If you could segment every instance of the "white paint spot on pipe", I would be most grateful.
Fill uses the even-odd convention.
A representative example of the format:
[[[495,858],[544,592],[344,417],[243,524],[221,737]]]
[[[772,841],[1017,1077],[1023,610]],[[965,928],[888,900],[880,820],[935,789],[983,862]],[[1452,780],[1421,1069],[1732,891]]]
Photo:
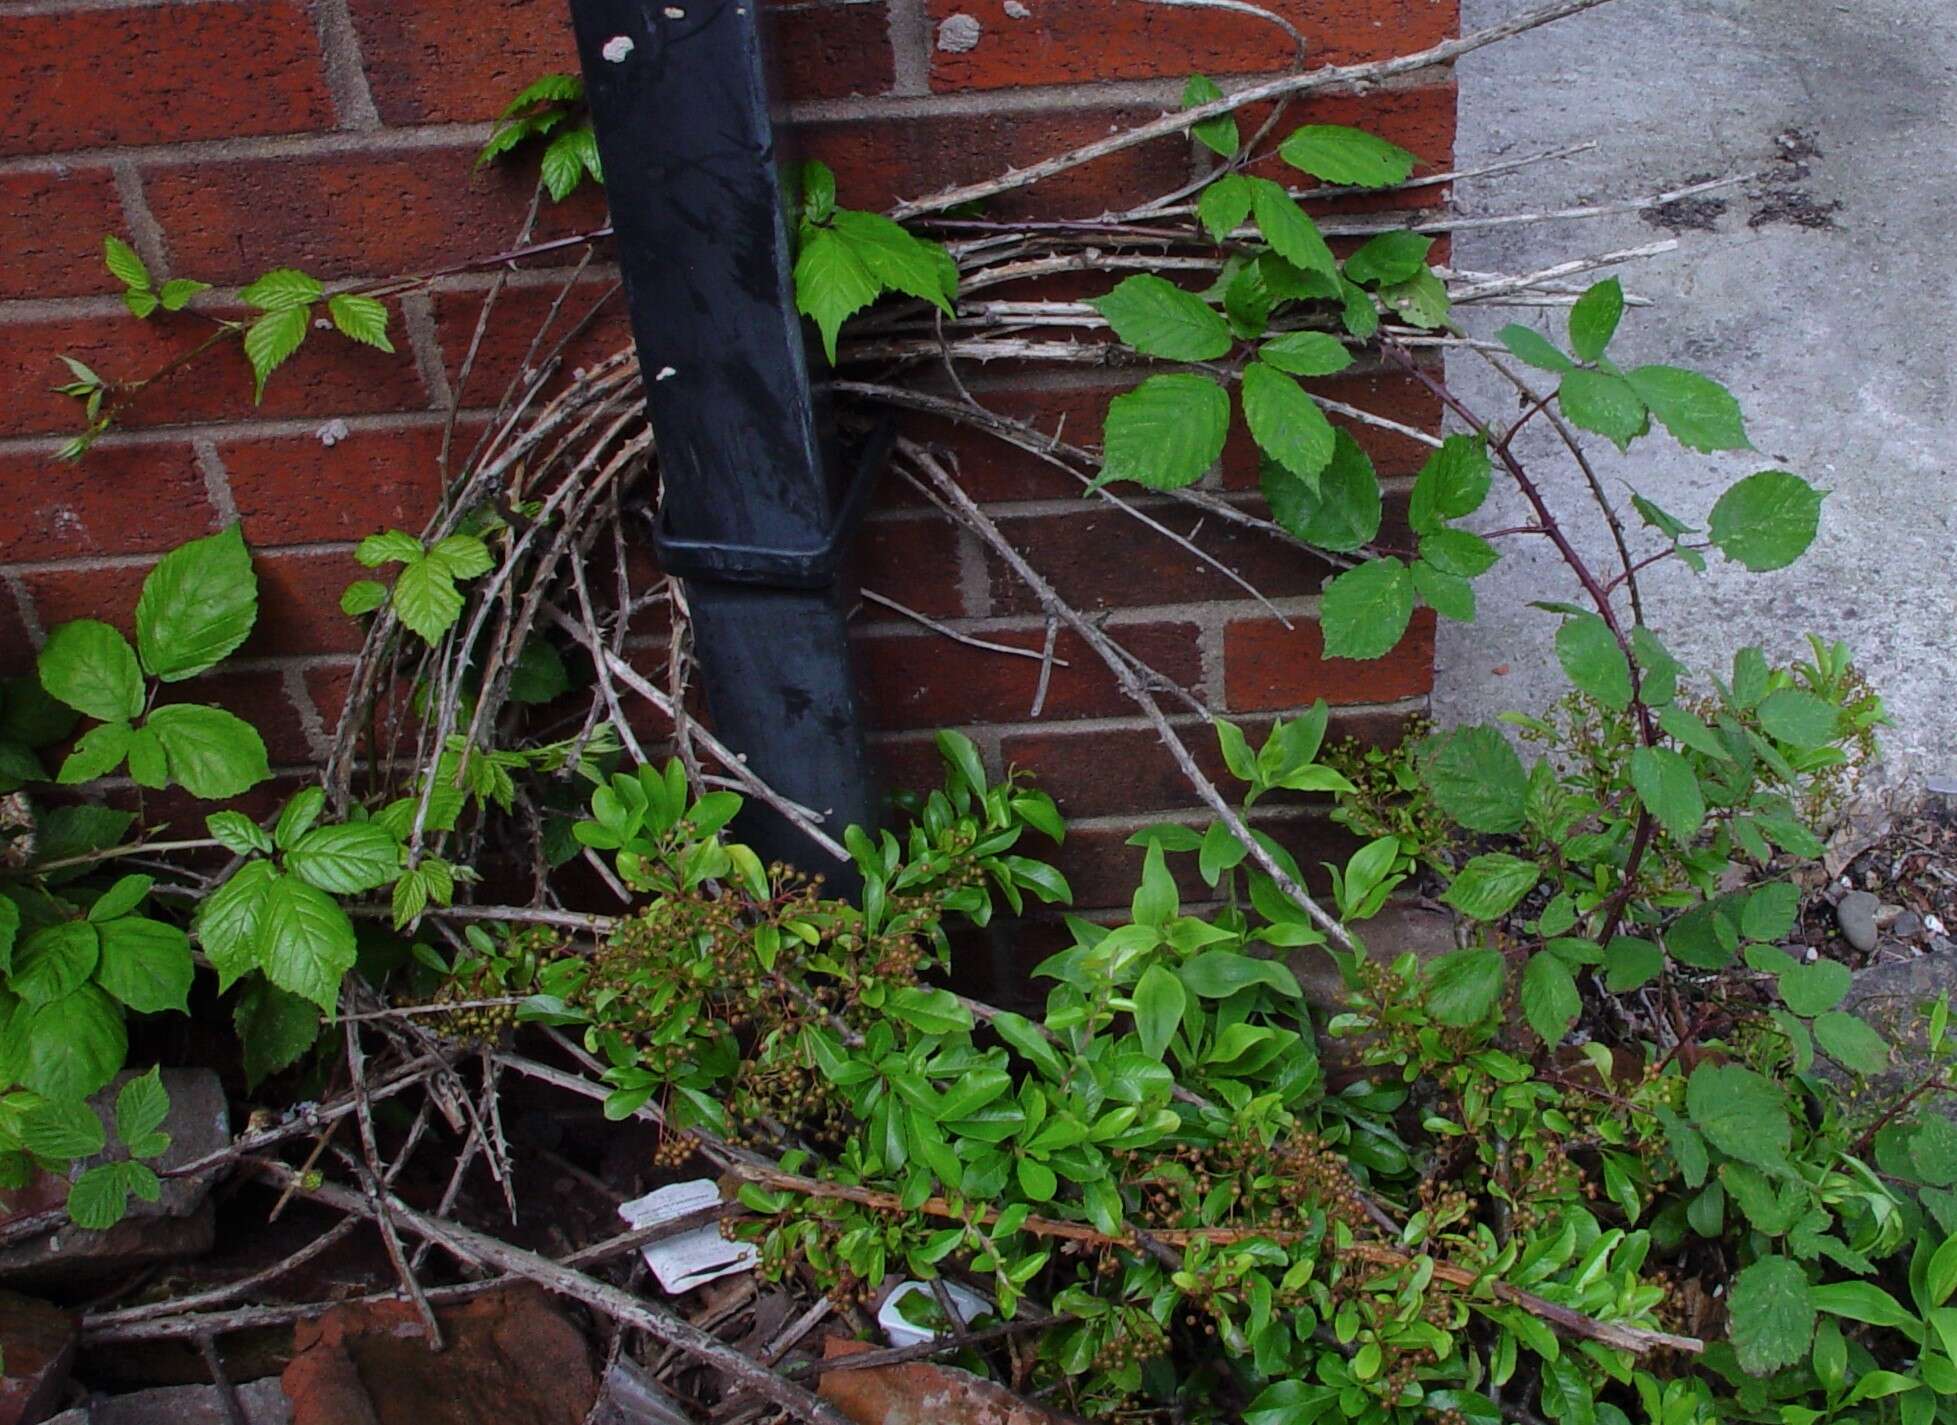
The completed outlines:
[[[661,368],[655,376],[655,382],[661,382],[678,374],[675,368],[669,365]]]
[[[615,64],[624,62],[635,49],[635,43],[629,35],[618,35],[606,42],[601,51],[603,58],[607,61]]]
[[[1006,0],[1003,7],[1005,15],[1014,19],[1026,19],[1031,17],[1031,10],[1020,0]]]
[[[960,12],[948,16],[939,26],[936,43],[939,49],[951,53],[966,53],[975,48],[980,40],[982,29],[979,21],[971,15]]]

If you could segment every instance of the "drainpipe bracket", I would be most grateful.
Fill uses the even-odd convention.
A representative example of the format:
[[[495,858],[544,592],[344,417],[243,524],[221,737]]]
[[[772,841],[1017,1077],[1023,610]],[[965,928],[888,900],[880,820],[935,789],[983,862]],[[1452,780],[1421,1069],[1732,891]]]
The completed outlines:
[[[686,538],[670,530],[668,508],[663,501],[650,537],[654,553],[662,572],[685,580],[789,589],[822,589],[833,584],[892,447],[895,434],[893,422],[886,418],[872,431],[859,454],[851,481],[822,540],[814,546],[788,549]]]

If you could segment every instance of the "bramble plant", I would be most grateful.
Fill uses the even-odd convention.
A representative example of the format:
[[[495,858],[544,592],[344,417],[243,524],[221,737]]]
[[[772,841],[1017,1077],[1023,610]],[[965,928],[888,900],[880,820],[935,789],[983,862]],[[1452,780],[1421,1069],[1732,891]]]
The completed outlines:
[[[133,818],[95,805],[49,809],[1,886],[0,1144],[9,1181],[107,1148],[91,1095],[123,1068],[126,1013],[185,1009],[196,941],[233,1004],[251,1078],[297,1062],[357,967],[426,1001],[432,1033],[483,1052],[527,1023],[578,1031],[609,1115],[659,1122],[663,1169],[701,1155],[742,1182],[728,1231],[757,1243],[764,1273],[864,1303],[896,1277],[962,1277],[1032,1349],[1014,1353],[1012,1383],[1095,1418],[1573,1425],[1957,1421],[1957,1128],[1927,1106],[1957,1085],[1947,999],[1922,1007],[1926,1052],[1894,1088],[1890,1040],[1851,1009],[1849,968],[1785,951],[1823,820],[1872,753],[1883,709],[1838,644],[1785,666],[1749,645],[1722,675],[1688,669],[1643,620],[1637,574],[1665,560],[1782,569],[1814,541],[1825,495],[1792,472],[1758,471],[1721,493],[1696,528],[1640,492],[1630,502],[1658,547],[1638,557],[1584,455],[1579,431],[1632,451],[1658,427],[1692,451],[1750,450],[1737,401],[1708,376],[1609,356],[1627,304],[1614,279],[1575,300],[1563,342],[1512,325],[1486,355],[1523,401],[1505,428],[1478,417],[1411,340],[1457,329],[1425,236],[1392,230],[1339,259],[1292,190],[1259,175],[1215,84],[1192,77],[1193,135],[1220,160],[1185,229],[1146,240],[1201,251],[1216,277],[1201,293],[1140,272],[1088,304],[1137,362],[1169,364],[1111,402],[1094,480],[1178,493],[1210,473],[1239,417],[1259,450],[1271,529],[1339,566],[1319,609],[1327,657],[1378,659],[1402,641],[1418,604],[1467,620],[1501,537],[1550,540],[1584,601],[1541,603],[1570,693],[1549,711],[1494,725],[1421,732],[1397,750],[1327,749],[1324,703],[1251,737],[1211,720],[1236,796],[1196,776],[1215,817],[1140,831],[1141,881],[1118,924],[1071,916],[1037,1015],[997,1010],[935,983],[951,963],[947,920],[1069,900],[1067,881],[1022,843],[1065,835],[1057,806],[1015,773],[994,781],[970,739],[941,733],[944,778],[903,831],[842,833],[864,891],[848,899],[728,838],[742,795],[637,753],[581,571],[583,516],[627,458],[519,510],[549,541],[510,531],[489,488],[445,508],[422,537],[391,529],[360,544],[361,563],[398,572],[347,589],[379,665],[398,671],[423,740],[402,777],[377,754],[367,795],[348,791],[349,732],[326,775],[262,822],[221,808],[195,843],[127,839]],[[269,775],[258,734],[222,710],[156,698],[235,651],[257,615],[248,555],[235,529],[166,556],[135,609],[136,646],[104,623],[65,624],[0,704],[0,774],[14,787],[48,780],[40,757],[89,717],[58,778],[82,786],[126,766],[134,784],[223,800]],[[802,169],[797,301],[840,366],[844,322],[893,292],[933,325],[958,315],[961,254],[838,202],[832,173]],[[437,949],[383,936],[405,969],[365,964],[344,900],[383,893],[397,933],[450,905],[526,783],[522,854],[542,875],[578,856],[635,908],[619,920],[505,907]],[[1440,441],[1410,491],[1411,548],[1382,545],[1385,500],[1369,458],[1300,381],[1341,372],[1368,353],[1429,388],[1465,430]],[[385,307],[281,269],[239,294],[261,314],[214,335],[242,337],[259,385],[303,338],[318,302],[351,338],[385,345]],[[545,189],[559,200],[599,170],[576,79],[551,75],[513,102],[481,161],[542,139]],[[118,1155],[78,1177],[69,1212],[95,1226],[156,1191],[160,1082],[152,1070],[117,1095]],[[1317,182],[1373,190],[1408,181],[1416,156],[1358,129],[1305,124],[1275,152]],[[1578,551],[1515,440],[1534,421],[1552,426],[1610,526],[1620,568],[1600,573]],[[1326,874],[1329,911],[1290,852],[1245,815],[1278,792],[1324,796],[1363,844]],[[1426,962],[1367,953],[1368,922],[1409,891],[1457,912],[1461,945]],[[571,689],[553,626],[589,657],[593,710],[576,732],[517,730],[501,714]],[[113,875],[119,858],[221,848],[235,857],[216,884]],[[184,310],[197,284],[156,283],[115,240],[107,256],[137,318]],[[88,443],[137,389],[75,369]],[[1508,532],[1470,530],[1498,474],[1517,484],[1531,522]],[[1307,1002],[1300,974],[1329,959],[1344,987],[1335,1010]],[[585,621],[537,612],[566,559]],[[165,893],[196,904],[189,928],[137,912]],[[1176,857],[1213,893],[1197,915],[1182,904]],[[677,673],[670,696],[682,752],[699,752]],[[372,715],[385,681],[375,674],[349,704]],[[592,401],[636,399],[625,377]],[[1507,359],[1555,380],[1539,391]]]

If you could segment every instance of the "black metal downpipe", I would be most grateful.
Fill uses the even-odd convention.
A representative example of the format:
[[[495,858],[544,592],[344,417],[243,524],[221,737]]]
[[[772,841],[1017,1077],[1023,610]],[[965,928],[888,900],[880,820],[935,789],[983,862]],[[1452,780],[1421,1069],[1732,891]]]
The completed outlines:
[[[570,0],[663,482],[661,519],[653,541],[662,569],[684,581],[694,626],[696,660],[718,735],[778,792],[824,814],[826,830],[876,822],[878,803],[858,708],[837,570],[881,455],[873,449],[860,457],[845,490],[830,478],[833,437],[812,385],[792,281],[793,247],[777,166],[757,0]],[[739,833],[763,855],[839,875],[786,820],[751,801]]]

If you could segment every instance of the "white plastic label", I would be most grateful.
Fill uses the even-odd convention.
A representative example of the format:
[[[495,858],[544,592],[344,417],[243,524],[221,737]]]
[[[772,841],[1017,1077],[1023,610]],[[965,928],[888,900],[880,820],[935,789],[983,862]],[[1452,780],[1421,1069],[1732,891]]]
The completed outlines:
[[[675,1295],[717,1278],[752,1268],[760,1258],[754,1244],[728,1241],[713,1223],[644,1245],[640,1252],[664,1290]],[[619,1212],[631,1228],[651,1227],[720,1204],[719,1186],[711,1179],[698,1179],[666,1186],[620,1206]]]

